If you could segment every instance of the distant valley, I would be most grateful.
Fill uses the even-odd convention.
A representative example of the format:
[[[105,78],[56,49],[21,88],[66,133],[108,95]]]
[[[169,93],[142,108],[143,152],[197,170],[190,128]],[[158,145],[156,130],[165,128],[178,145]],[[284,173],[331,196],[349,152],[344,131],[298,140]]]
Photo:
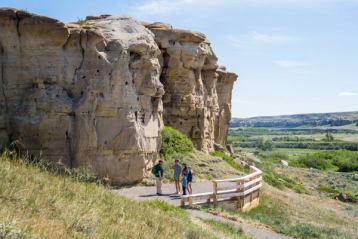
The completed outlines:
[[[256,127],[279,128],[324,128],[337,128],[341,129],[354,130],[358,129],[358,110],[353,112],[347,112],[325,113],[303,114],[288,115],[274,116],[263,116],[247,118],[232,118],[231,123],[231,127]]]

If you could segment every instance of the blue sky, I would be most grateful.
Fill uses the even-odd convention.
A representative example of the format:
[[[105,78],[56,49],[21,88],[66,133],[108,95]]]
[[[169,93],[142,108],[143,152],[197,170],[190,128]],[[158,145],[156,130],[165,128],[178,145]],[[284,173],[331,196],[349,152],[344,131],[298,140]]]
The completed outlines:
[[[0,0],[0,7],[15,7],[56,18],[66,22],[82,19],[89,15],[111,14],[132,16],[141,20],[167,22],[178,28],[184,28],[202,32],[208,36],[219,59],[220,64],[226,65],[228,69],[237,73],[240,76],[233,89],[233,117],[246,117],[250,116],[321,112],[348,111],[358,110],[358,0],[176,0],[139,0],[135,1],[107,0],[63,0],[59,1],[37,0]]]

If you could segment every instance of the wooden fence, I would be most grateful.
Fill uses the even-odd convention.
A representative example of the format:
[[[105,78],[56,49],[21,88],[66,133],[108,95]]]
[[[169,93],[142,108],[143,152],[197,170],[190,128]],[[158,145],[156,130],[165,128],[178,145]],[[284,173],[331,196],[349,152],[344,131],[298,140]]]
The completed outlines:
[[[250,166],[251,173],[247,175],[241,177],[228,179],[218,180],[213,180],[213,191],[201,193],[186,195],[181,196],[181,206],[188,204],[190,208],[194,204],[208,204],[212,203],[216,206],[218,202],[231,200],[236,202],[237,208],[242,211],[247,211],[259,205],[260,190],[262,183],[262,176],[261,178],[262,171],[257,168],[253,166]]]

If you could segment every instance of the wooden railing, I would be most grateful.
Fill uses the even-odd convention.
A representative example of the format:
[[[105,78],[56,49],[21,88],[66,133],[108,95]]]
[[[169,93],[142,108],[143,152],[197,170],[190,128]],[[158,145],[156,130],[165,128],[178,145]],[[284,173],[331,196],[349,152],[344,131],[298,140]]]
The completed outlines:
[[[208,192],[193,194],[181,196],[181,206],[185,206],[187,202],[190,208],[194,204],[212,203],[216,205],[221,201],[233,200],[237,202],[236,207],[243,211],[247,211],[259,204],[260,190],[262,183],[262,176],[261,178],[262,171],[257,168],[253,166],[249,166],[252,173],[241,177],[228,179],[218,180],[213,180],[213,192]],[[225,184],[231,184],[234,183],[234,186],[230,185],[225,187]]]

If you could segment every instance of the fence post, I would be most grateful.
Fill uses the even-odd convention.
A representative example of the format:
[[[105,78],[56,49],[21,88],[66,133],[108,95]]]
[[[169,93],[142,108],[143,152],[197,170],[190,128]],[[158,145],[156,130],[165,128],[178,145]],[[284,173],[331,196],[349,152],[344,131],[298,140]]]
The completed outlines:
[[[245,196],[239,196],[238,199],[237,205],[237,209],[242,209],[244,205]],[[237,183],[237,191],[240,192],[244,192],[244,190],[246,189],[242,188],[244,183],[245,183],[245,181],[241,179],[242,180],[238,180]]]
[[[217,182],[213,182],[213,200],[214,206],[217,206],[217,196],[218,186]]]

